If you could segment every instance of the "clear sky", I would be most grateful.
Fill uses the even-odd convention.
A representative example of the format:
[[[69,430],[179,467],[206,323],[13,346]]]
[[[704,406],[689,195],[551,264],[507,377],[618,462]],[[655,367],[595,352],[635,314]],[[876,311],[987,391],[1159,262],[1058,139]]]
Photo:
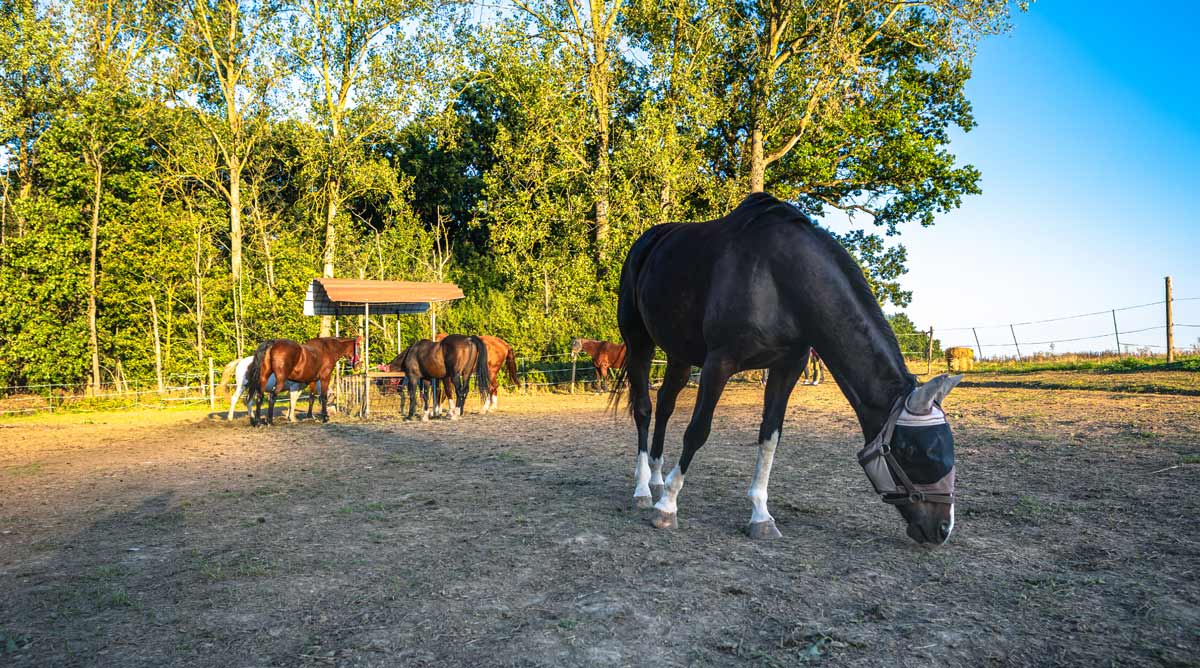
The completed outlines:
[[[1172,275],[1175,297],[1200,297],[1200,73],[1194,46],[1200,3],[1058,2],[1043,0],[1015,17],[1013,33],[982,42],[967,91],[979,126],[954,138],[953,149],[960,161],[981,169],[983,195],[966,198],[962,209],[940,216],[932,228],[907,227],[899,239],[909,250],[909,271],[901,283],[914,294],[908,313],[919,326],[933,325],[945,344],[974,344],[971,332],[948,328],[1039,320],[1163,300],[1163,276]],[[1016,328],[1019,340],[1044,341],[1112,332],[1112,315]],[[1163,306],[1117,312],[1121,332],[1163,324]],[[988,345],[1012,342],[1006,327],[978,330],[986,354],[1012,354],[1012,349]],[[1200,326],[1200,300],[1175,303],[1175,322]],[[1056,351],[1115,348],[1112,338],[1057,343]],[[1164,345],[1163,330],[1124,335],[1121,342]],[[1189,347],[1200,341],[1200,328],[1176,328],[1176,347]],[[845,225],[832,219],[821,221],[837,230]],[[1021,352],[1050,347],[1026,343]]]

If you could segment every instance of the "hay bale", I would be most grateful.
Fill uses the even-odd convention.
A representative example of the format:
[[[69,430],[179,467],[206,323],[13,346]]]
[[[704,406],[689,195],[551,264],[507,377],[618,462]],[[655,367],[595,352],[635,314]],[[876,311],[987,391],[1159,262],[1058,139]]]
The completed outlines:
[[[969,347],[951,347],[945,350],[949,372],[956,372],[969,371],[973,369],[974,355],[974,350]]]

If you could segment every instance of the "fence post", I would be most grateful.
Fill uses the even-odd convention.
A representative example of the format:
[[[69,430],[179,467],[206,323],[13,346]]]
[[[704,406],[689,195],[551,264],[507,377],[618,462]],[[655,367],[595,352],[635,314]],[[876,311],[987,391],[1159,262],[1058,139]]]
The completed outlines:
[[[1012,324],[1010,324],[1010,331],[1012,334],[1014,345],[1016,349],[1016,353],[1018,361],[1022,361],[1022,357],[1016,335],[1015,334],[1015,330]]]
[[[934,334],[934,328],[931,326],[928,333],[927,352],[927,371],[926,375],[931,375],[932,371],[933,338]]]
[[[1173,330],[1172,299],[1172,289],[1171,276],[1165,277],[1165,307],[1166,329],[1167,362],[1170,363],[1174,362]]]
[[[576,371],[577,353],[572,352],[572,357],[571,378],[570,383],[570,393],[573,394],[575,393],[576,376]]]
[[[979,354],[979,358],[982,362],[983,357],[981,347],[976,330],[973,326],[972,330],[977,346],[977,351]]]
[[[213,357],[208,357],[208,378],[210,410],[215,410],[216,408],[215,386],[214,377],[214,370]]]
[[[1121,350],[1121,345],[1119,337],[1119,331],[1117,323],[1117,319],[1115,313],[1115,308],[1112,312],[1112,316],[1114,329],[1114,334],[1116,341],[1117,353],[1118,357],[1122,357]]]

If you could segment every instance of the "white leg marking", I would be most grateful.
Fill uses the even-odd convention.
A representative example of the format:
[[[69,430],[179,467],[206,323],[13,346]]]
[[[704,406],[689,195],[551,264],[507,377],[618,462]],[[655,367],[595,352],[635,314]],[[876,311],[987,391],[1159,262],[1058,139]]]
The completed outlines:
[[[496,411],[498,404],[498,394],[491,394],[491,401],[489,411]]]
[[[289,421],[293,423],[297,421],[296,416],[296,405],[301,393],[298,389],[297,391],[289,391]]]
[[[646,452],[639,452],[635,466],[635,488],[634,497],[651,497],[649,485],[650,475],[650,468],[648,462],[648,456]]]
[[[650,482],[651,485],[664,485],[662,474],[663,458],[660,457],[656,459],[651,457],[650,461],[651,473]]]
[[[228,413],[228,420],[231,421],[234,419],[235,409],[239,399],[243,392],[243,387],[239,384],[235,389],[234,393],[231,399],[230,406]]]
[[[954,509],[954,504],[951,504],[950,509],[950,514],[949,527],[947,531],[946,539],[942,541],[943,546],[948,540],[953,531],[954,527],[955,518]]]
[[[677,496],[684,483],[684,476],[681,472],[678,463],[666,478],[664,491],[659,501],[655,504],[655,508],[664,513],[677,513]]]
[[[767,505],[769,478],[775,452],[780,436],[779,431],[775,431],[768,439],[759,443],[759,451],[754,476],[747,494],[753,506],[751,523],[774,521],[768,510]]]

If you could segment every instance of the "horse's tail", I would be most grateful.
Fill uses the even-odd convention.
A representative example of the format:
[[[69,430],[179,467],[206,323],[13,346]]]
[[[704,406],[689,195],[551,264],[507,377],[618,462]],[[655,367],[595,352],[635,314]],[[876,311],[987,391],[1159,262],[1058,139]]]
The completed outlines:
[[[235,359],[230,362],[224,367],[220,380],[220,386],[226,387],[234,374],[237,366],[241,360],[239,359]]]
[[[476,349],[478,358],[475,371],[476,381],[478,385],[481,398],[486,402],[490,397],[490,393],[489,388],[490,384],[487,349],[486,345],[481,338],[472,335],[469,339]]]
[[[627,370],[625,362],[623,362],[617,372],[613,386],[609,391],[606,410],[616,416],[620,409],[622,398],[622,388],[625,382],[627,375]],[[626,408],[629,415],[632,416],[634,406],[633,401],[628,401]]]
[[[515,359],[515,355],[512,347],[509,345],[505,359],[505,364],[508,375],[511,381],[514,385],[519,387],[518,371]]]
[[[256,350],[251,363],[247,371],[247,402],[251,401],[263,392],[261,385],[260,375],[262,365],[268,351],[277,340],[275,339],[268,339],[260,344]]]

